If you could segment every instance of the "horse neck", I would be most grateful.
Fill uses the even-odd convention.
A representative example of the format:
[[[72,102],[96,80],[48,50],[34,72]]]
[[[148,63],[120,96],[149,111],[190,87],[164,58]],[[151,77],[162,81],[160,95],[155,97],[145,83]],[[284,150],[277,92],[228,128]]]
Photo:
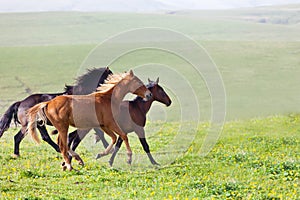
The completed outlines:
[[[127,88],[127,86],[122,82],[118,83],[114,88],[112,88],[110,92],[111,92],[111,100],[114,105],[119,106],[123,99],[129,91]]]
[[[150,109],[152,104],[154,101],[154,99],[153,98],[149,99],[151,100],[145,101],[140,97],[138,97],[134,100],[132,101],[135,102],[138,106],[143,114],[147,114],[147,113]]]

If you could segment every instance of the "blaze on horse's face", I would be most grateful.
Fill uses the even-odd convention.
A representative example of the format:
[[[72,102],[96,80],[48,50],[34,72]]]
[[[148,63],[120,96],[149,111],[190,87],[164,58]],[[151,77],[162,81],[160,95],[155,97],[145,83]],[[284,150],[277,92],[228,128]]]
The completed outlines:
[[[149,84],[148,83],[147,88],[151,91],[153,95],[153,99],[166,105],[166,106],[170,106],[172,102],[170,98],[164,90],[158,83],[159,82],[159,78],[158,77],[156,81],[152,81],[149,79],[148,78]]]
[[[152,94],[146,87],[140,79],[134,75],[132,70],[131,69],[128,75],[127,75],[131,83],[129,86],[129,91],[141,97],[146,101],[150,100],[152,96]]]

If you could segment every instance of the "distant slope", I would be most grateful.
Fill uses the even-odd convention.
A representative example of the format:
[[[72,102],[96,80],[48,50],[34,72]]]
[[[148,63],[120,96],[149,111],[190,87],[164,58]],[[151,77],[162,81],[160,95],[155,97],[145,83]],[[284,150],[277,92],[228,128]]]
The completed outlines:
[[[299,41],[300,37],[299,33],[300,29],[299,23],[300,19],[299,9],[294,6],[292,7],[287,6],[283,7],[270,7],[260,8],[210,11],[187,11],[165,12],[149,14],[130,13],[86,12],[53,12],[31,13],[4,13],[0,14],[0,46],[21,46],[44,45],[71,44],[95,44],[100,42],[107,38],[124,31],[137,28],[150,27],[160,27],[174,30],[188,35],[197,40],[245,40],[257,41],[261,40],[280,41]]]

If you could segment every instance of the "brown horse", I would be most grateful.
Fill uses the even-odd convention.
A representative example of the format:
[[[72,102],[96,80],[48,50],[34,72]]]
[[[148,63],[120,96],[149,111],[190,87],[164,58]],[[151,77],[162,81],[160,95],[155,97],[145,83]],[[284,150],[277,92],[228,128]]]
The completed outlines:
[[[146,116],[153,102],[157,101],[166,105],[166,106],[170,106],[172,102],[167,94],[162,87],[158,83],[159,79],[158,77],[156,81],[152,81],[148,79],[149,82],[146,87],[149,89],[152,94],[152,98],[148,101],[144,101],[141,97],[138,97],[133,100],[129,101],[123,101],[120,105],[120,113],[119,117],[117,121],[121,129],[126,133],[135,132],[139,138],[140,142],[150,161],[154,165],[159,165],[154,159],[151,154],[149,146],[146,140],[144,128],[146,123]],[[84,137],[88,134],[89,130],[88,129],[82,130],[79,129],[69,134],[68,142],[70,147],[74,151]],[[112,166],[114,159],[116,155],[119,150],[123,140],[119,137],[116,144],[112,155],[109,161],[110,166]],[[97,137],[104,139],[104,132],[97,132]],[[102,156],[98,154],[96,159]]]
[[[68,156],[68,153],[77,160],[82,161],[78,154],[68,148],[67,139],[68,129],[70,125],[81,129],[88,129],[96,127],[101,127],[102,130],[111,137],[112,141],[102,154],[103,155],[107,155],[110,151],[115,143],[117,138],[115,134],[116,133],[120,136],[126,145],[128,158],[127,162],[131,165],[132,157],[132,153],[126,133],[120,129],[115,120],[119,114],[119,106],[126,94],[130,92],[148,100],[152,96],[151,92],[147,89],[140,79],[135,76],[131,70],[129,71],[131,72],[118,75],[110,75],[103,85],[99,89],[100,91],[87,95],[70,95],[57,97],[50,101],[39,104],[31,108],[28,112],[29,119],[28,130],[35,141],[39,142],[36,131],[37,117],[41,118],[43,123],[46,123],[47,118],[58,131],[58,142],[64,162],[63,166],[63,170],[67,169],[72,170],[71,162]]]

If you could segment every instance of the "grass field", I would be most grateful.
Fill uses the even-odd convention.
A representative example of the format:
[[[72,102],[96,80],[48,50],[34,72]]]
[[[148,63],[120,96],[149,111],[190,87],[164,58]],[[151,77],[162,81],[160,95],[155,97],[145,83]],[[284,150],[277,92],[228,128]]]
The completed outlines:
[[[11,103],[24,98],[31,92],[61,92],[65,84],[72,84],[76,76],[83,72],[80,66],[90,51],[105,39],[126,30],[145,27],[161,27],[181,32],[189,36],[204,47],[218,67],[226,90],[226,121],[220,138],[210,153],[204,157],[199,155],[202,143],[207,134],[212,113],[210,94],[203,80],[191,70],[191,65],[178,57],[163,51],[145,49],[129,53],[114,62],[110,67],[115,72],[119,72],[147,64],[156,63],[167,66],[180,72],[186,82],[190,83],[195,93],[201,118],[195,128],[192,121],[181,120],[182,108],[188,113],[196,107],[187,101],[188,95],[182,100],[178,97],[176,89],[188,93],[177,78],[161,70],[149,68],[150,78],[154,79],[158,76],[173,100],[172,107],[162,109],[157,103],[149,115],[150,119],[146,127],[146,134],[154,157],[162,164],[159,168],[151,166],[134,134],[129,139],[133,147],[134,155],[134,164],[130,167],[125,164],[125,147],[122,148],[113,168],[108,167],[107,158],[95,160],[95,154],[103,148],[100,144],[95,144],[92,133],[77,150],[86,162],[86,167],[80,168],[75,161],[73,166],[80,171],[62,172],[60,168],[61,156],[57,154],[44,142],[39,146],[35,145],[29,137],[21,144],[21,157],[16,159],[11,157],[13,150],[13,137],[17,130],[14,126],[5,133],[0,141],[0,199],[7,199],[210,199],[299,199],[300,159],[299,148],[300,132],[300,86],[299,82],[300,68],[300,26],[299,5],[223,11],[181,11],[169,13],[138,14],[122,13],[79,13],[75,12],[27,13],[0,14],[0,114],[2,115]],[[162,41],[174,46],[180,45],[180,41]],[[117,46],[130,45],[130,41],[121,41]],[[175,136],[185,136],[186,138],[174,140]]]
[[[172,163],[155,168],[150,166],[150,162],[145,158],[143,167],[135,164],[130,168],[125,164],[125,157],[116,157],[122,163],[111,169],[105,160],[93,160],[95,155],[81,146],[78,151],[86,162],[86,166],[82,168],[74,163],[74,167],[80,171],[62,172],[59,166],[61,159],[60,155],[55,153],[49,146],[44,143],[37,147],[30,139],[26,139],[22,145],[22,157],[15,159],[11,158],[13,143],[12,134],[7,134],[1,141],[1,155],[2,165],[0,177],[1,185],[1,194],[3,199],[83,199],[87,198],[102,199],[199,199],[207,198],[227,199],[298,199],[300,195],[299,187],[300,167],[299,142],[300,118],[297,114],[288,116],[278,116],[261,119],[227,122],[224,128],[223,133],[216,146],[208,156],[204,157],[198,155],[199,145],[206,131],[205,124],[199,126],[196,139],[187,152],[183,154]],[[137,139],[133,136],[130,140],[134,145],[134,158],[143,150],[137,143]],[[159,147],[155,137],[149,137],[149,143],[155,153]],[[160,144],[167,142],[161,137]],[[123,146],[121,152],[126,151]],[[171,131],[163,134],[172,134]],[[172,127],[172,123],[167,126]],[[102,147],[98,144],[99,149]]]

